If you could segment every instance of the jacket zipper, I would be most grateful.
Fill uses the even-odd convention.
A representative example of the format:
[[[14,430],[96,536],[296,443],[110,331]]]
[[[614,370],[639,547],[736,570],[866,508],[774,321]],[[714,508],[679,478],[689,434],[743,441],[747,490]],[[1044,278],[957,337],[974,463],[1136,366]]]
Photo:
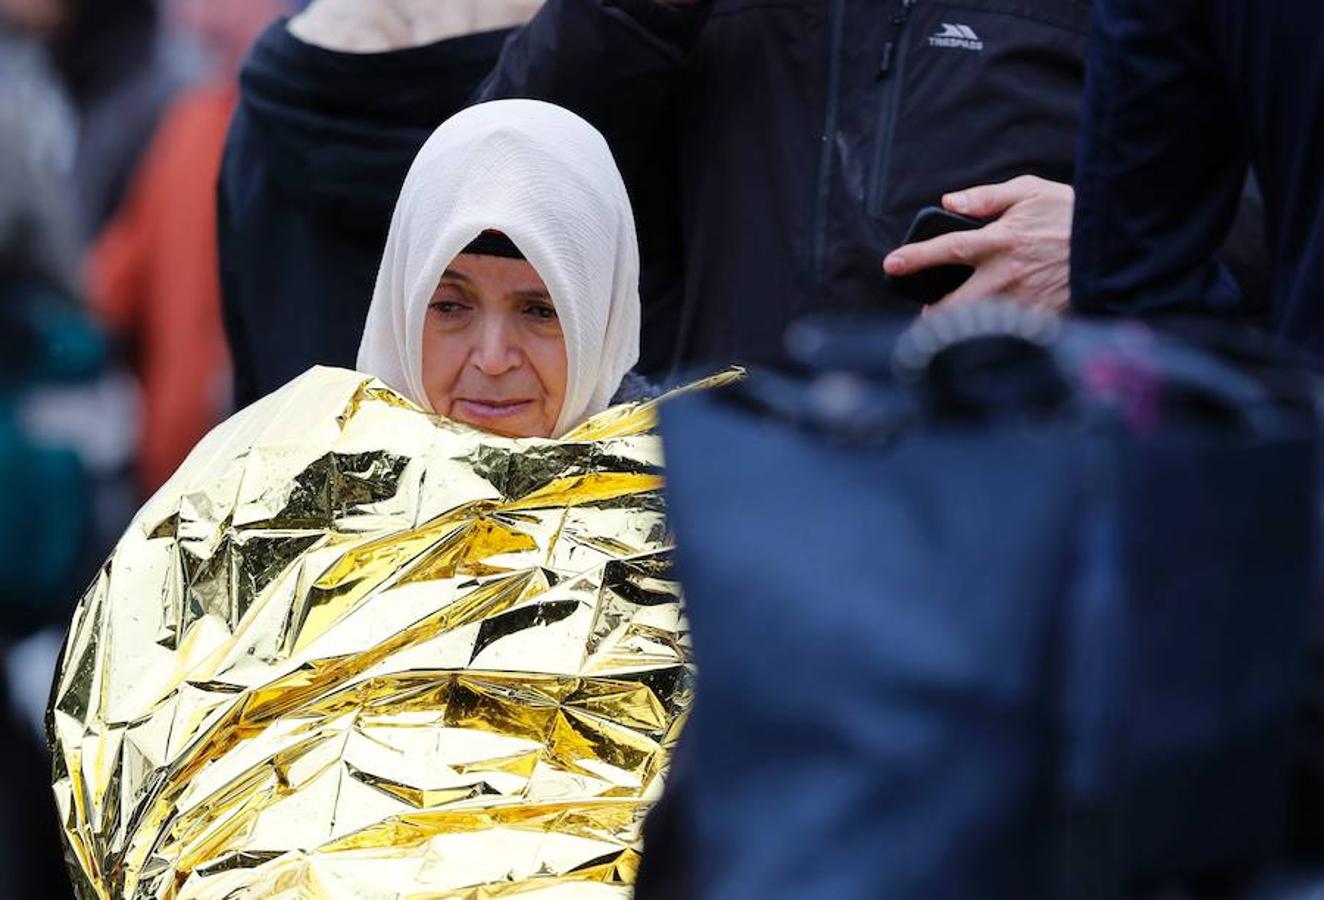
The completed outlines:
[[[826,300],[826,259],[827,237],[833,170],[833,158],[839,111],[842,48],[844,36],[845,0],[833,0],[829,23],[828,78],[824,129],[821,139],[821,150],[813,218],[811,255],[813,277],[821,295],[820,299]]]
[[[884,48],[877,76],[882,85],[882,93],[875,146],[875,158],[867,205],[869,213],[875,217],[882,216],[888,185],[889,173],[908,54],[907,25],[917,0],[901,0],[899,7],[891,19],[889,36]]]

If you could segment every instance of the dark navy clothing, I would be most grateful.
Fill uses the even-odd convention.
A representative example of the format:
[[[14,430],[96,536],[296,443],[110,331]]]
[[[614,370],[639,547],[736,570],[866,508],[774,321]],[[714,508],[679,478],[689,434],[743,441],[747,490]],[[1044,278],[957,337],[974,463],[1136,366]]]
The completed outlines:
[[[881,260],[901,243],[916,212],[953,190],[1030,173],[1066,183],[1072,178],[1089,17],[1085,0],[702,0],[690,8],[668,9],[653,0],[551,0],[510,40],[481,97],[535,97],[568,106],[602,129],[616,154],[635,203],[644,247],[645,359],[667,333],[681,360],[714,363],[778,356],[786,326],[800,314],[832,308],[865,309],[912,316],[919,306],[888,291]]]
[[[759,372],[738,386],[680,397],[662,409],[668,476],[667,498],[698,673],[697,699],[645,838],[637,900],[1114,900],[1164,897],[1249,898],[1242,885],[1265,865],[1305,856],[1321,838],[1318,782],[1305,768],[1286,790],[1293,731],[1321,721],[1317,681],[1305,693],[1307,612],[1319,592],[1319,426],[1312,375],[1164,334],[1137,348],[1133,327],[1068,323],[1041,347],[1006,337],[1033,321],[1008,310],[970,308],[927,320],[902,341],[938,354],[907,380],[879,373],[895,337],[861,320],[817,329],[801,376]],[[1303,827],[1291,854],[1282,837],[1289,802]],[[851,380],[847,392],[823,391],[827,375]]]
[[[1073,247],[1073,305],[1084,312],[1133,314],[1201,310],[1222,314],[1243,312],[1220,269],[1210,261],[1230,227],[1245,174],[1252,165],[1263,193],[1273,273],[1271,323],[1279,337],[1324,352],[1324,4],[1302,0],[1096,0],[1095,35],[1091,51]]]
[[[396,197],[414,157],[434,128],[464,106],[497,57],[507,32],[480,33],[420,47],[375,54],[338,53],[301,42],[279,21],[260,38],[243,68],[241,101],[228,140],[219,195],[220,243],[225,323],[234,358],[237,402],[243,407],[316,364],[353,367]]]

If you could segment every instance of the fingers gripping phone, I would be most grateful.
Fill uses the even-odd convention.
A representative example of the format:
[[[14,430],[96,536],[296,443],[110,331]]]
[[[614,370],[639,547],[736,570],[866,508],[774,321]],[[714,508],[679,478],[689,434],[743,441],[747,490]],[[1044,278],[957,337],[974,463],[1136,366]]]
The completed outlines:
[[[933,305],[960,287],[974,274],[974,268],[962,265],[945,265],[931,268],[903,276],[887,276],[888,285],[898,294],[923,305]],[[931,206],[923,209],[917,214],[904,241],[906,245],[923,242],[954,232],[975,230],[985,227],[988,222],[950,212],[939,207]]]

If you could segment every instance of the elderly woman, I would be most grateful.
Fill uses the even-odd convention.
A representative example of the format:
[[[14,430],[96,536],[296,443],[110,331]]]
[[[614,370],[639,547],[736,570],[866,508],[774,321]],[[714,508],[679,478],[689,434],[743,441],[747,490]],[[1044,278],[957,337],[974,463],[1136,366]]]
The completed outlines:
[[[476,107],[444,124],[418,156],[399,201],[355,372],[316,369],[237,416],[206,439],[136,520],[78,609],[56,685],[50,721],[60,808],[75,882],[84,897],[487,896],[508,892],[583,897],[628,896],[638,860],[640,823],[655,795],[690,694],[688,658],[660,491],[660,456],[648,404],[609,408],[636,356],[639,321],[635,235],[629,201],[604,140],[583,121],[556,107],[521,100]]]

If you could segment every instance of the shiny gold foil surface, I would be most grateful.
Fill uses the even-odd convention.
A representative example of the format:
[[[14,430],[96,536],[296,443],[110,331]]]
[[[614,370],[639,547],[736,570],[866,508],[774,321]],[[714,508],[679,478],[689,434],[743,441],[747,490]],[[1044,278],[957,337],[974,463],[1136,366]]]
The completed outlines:
[[[502,439],[427,415],[367,375],[317,368],[216,430],[136,519],[78,608],[55,687],[49,725],[55,761],[55,793],[76,888],[81,898],[453,898],[629,896],[639,858],[641,829],[691,699],[689,652],[661,495],[661,454],[652,404],[611,409],[559,441]]]

